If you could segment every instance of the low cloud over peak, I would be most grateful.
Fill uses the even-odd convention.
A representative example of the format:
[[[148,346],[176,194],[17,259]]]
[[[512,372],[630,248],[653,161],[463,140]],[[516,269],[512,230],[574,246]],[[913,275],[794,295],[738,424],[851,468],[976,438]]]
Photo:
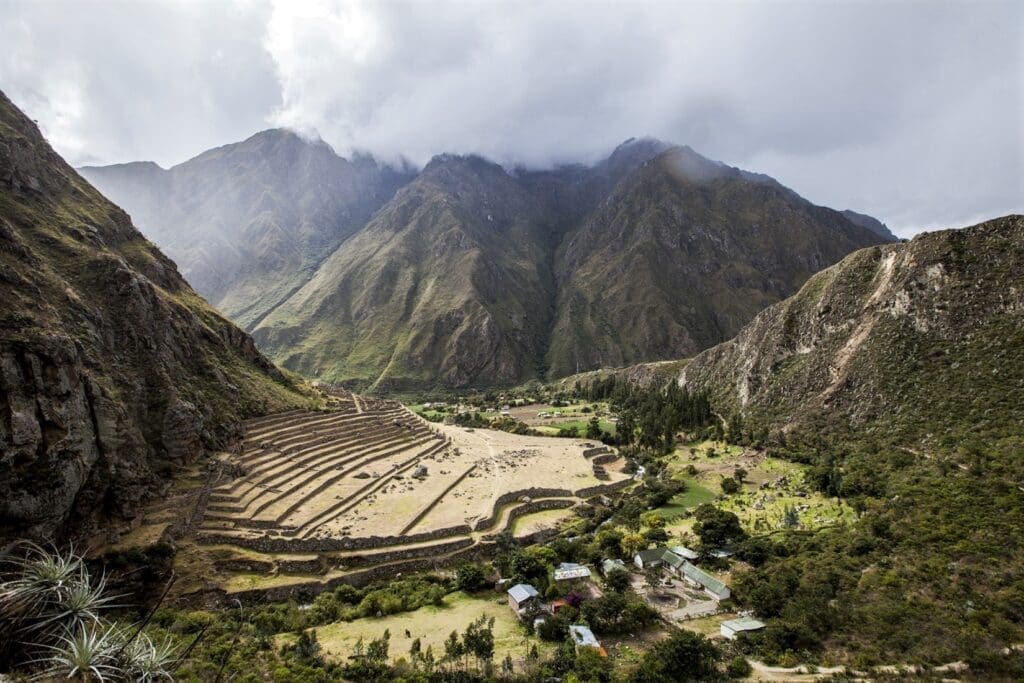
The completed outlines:
[[[421,165],[438,153],[479,154],[509,167],[597,161],[622,140],[643,133],[691,147],[709,157],[773,176],[815,202],[856,209],[879,217],[903,235],[1021,209],[1024,185],[1022,6],[1014,2],[874,3],[518,3],[239,2],[112,4],[7,2],[0,25],[0,86],[38,121],[54,145],[75,163],[154,159],[164,167],[272,125],[320,136],[343,155],[359,148],[391,161],[404,156]]]

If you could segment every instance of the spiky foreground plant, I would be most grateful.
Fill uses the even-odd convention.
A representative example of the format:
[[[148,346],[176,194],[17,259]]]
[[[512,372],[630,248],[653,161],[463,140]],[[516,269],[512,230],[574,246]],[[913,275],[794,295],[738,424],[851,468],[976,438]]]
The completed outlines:
[[[175,661],[175,648],[169,640],[155,645],[140,627],[125,630],[103,619],[102,611],[111,607],[115,596],[106,595],[107,584],[105,575],[93,580],[83,560],[73,550],[63,553],[26,542],[7,560],[0,576],[0,671],[11,665],[33,671],[35,680],[119,681],[148,682],[171,678],[170,672]]]
[[[89,625],[80,624],[77,630],[69,630],[60,636],[55,645],[44,645],[47,654],[35,661],[43,668],[34,678],[41,681],[58,679],[81,681],[111,681],[123,679],[122,671],[118,666],[117,653],[120,646],[118,632],[115,628],[98,624]]]

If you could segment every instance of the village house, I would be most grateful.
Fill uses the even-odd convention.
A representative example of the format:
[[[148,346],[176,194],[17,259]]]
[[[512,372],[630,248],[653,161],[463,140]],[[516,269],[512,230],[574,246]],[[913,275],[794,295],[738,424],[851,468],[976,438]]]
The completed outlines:
[[[666,548],[657,548],[640,551],[634,557],[634,564],[642,570],[652,568],[663,567],[670,574],[683,579],[692,585],[703,589],[712,597],[717,600],[724,600],[730,597],[731,591],[722,581],[709,574],[674,552]]]
[[[689,562],[684,562],[681,568],[681,574],[684,579],[692,585],[703,588],[710,596],[717,600],[724,600],[729,598],[731,594],[729,587],[725,585],[722,581],[711,575]]]
[[[571,625],[568,627],[570,636],[575,646],[576,651],[579,652],[580,648],[588,647],[597,649],[604,657],[608,655],[594,634],[588,627],[581,625]]]
[[[618,570],[626,571],[626,564],[620,559],[605,559],[602,563],[601,568],[602,574],[607,577],[610,572]]]
[[[554,577],[555,581],[561,581],[581,579],[586,579],[591,577],[591,571],[586,566],[574,563],[568,563],[562,562],[554,571]]]
[[[507,591],[509,605],[516,615],[521,618],[541,609],[540,595],[536,588],[529,584],[517,584]]]
[[[765,627],[764,623],[756,619],[749,617],[743,617],[734,620],[724,621],[720,626],[720,634],[725,638],[731,640],[735,640],[740,633],[759,630]]]
[[[667,565],[675,570],[676,568],[680,567],[684,560],[667,548],[653,548],[639,551],[634,557],[634,564],[641,570]]]
[[[686,560],[693,562],[699,559],[699,553],[689,548],[679,545],[681,546],[675,546],[671,548],[672,552]]]

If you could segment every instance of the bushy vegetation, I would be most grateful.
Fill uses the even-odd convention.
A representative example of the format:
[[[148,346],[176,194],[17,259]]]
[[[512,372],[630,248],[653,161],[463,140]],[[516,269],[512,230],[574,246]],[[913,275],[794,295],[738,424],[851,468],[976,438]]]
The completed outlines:
[[[734,578],[734,596],[768,619],[768,628],[746,640],[747,650],[772,662],[810,661],[825,655],[861,668],[892,662],[932,665],[964,660],[977,672],[1014,677],[1024,672],[1020,658],[1004,656],[1003,651],[1024,638],[1024,550],[1020,531],[1024,526],[1024,506],[1018,485],[1020,467],[998,451],[979,447],[962,467],[949,457],[924,458],[896,445],[886,444],[818,424],[792,435],[772,453],[810,464],[807,481],[827,495],[842,495],[859,514],[858,523],[813,534],[789,533],[760,548],[752,547],[754,568]]]

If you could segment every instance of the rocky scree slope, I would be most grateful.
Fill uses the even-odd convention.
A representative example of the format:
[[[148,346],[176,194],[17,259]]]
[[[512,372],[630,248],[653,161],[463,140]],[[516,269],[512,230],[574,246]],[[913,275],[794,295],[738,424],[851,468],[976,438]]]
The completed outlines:
[[[127,214],[103,197],[56,154],[33,124],[0,92],[0,470],[0,542],[23,536],[47,540],[88,531],[97,523],[131,514],[136,505],[166,482],[171,466],[193,460],[207,447],[223,445],[236,430],[241,418],[302,402],[295,385],[258,352],[250,337],[218,314],[188,286],[172,263],[134,228]]]
[[[681,371],[679,382],[688,387],[709,389],[722,413],[741,411],[746,417],[774,427],[785,427],[823,416],[843,416],[851,426],[930,441],[941,447],[952,447],[964,433],[991,439],[1017,433],[1024,420],[1024,217],[1012,215],[963,229],[922,234],[907,243],[861,249],[810,279],[797,294],[763,311],[732,340],[701,353]]]

